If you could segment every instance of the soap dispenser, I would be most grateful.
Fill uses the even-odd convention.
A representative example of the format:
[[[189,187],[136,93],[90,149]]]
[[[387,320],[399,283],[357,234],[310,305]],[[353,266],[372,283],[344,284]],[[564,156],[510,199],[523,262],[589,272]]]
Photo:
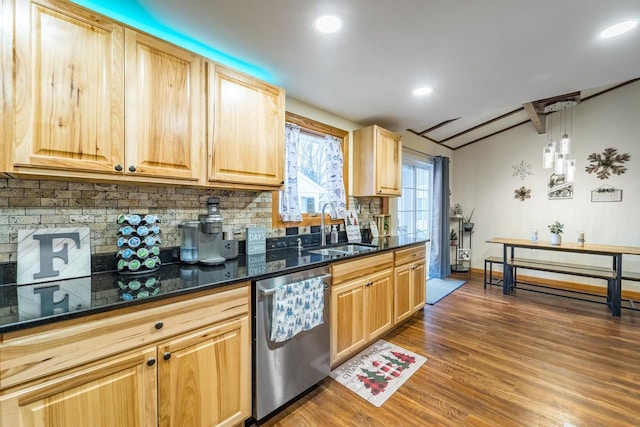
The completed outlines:
[[[337,225],[333,225],[332,228],[330,239],[332,245],[333,244],[338,243],[338,234]]]

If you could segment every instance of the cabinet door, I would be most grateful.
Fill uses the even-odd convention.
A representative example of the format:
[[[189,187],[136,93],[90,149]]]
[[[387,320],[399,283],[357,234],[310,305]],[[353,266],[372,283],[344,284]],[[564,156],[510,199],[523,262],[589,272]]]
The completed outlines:
[[[14,92],[13,112],[14,134],[13,166],[18,171],[59,170],[61,175],[69,175],[76,171],[114,173],[114,166],[122,163],[124,138],[123,28],[105,19],[71,3],[42,0],[37,2],[25,1],[5,1],[2,6],[14,5],[14,76],[12,81]]]
[[[411,315],[413,306],[412,299],[412,281],[413,271],[411,265],[405,265],[395,269],[394,282],[394,287],[395,291],[394,296],[394,321],[397,323],[403,320]]]
[[[251,416],[251,343],[249,319],[246,315],[177,338],[159,346],[158,386],[159,426],[164,427],[186,426],[235,426]]]
[[[213,136],[210,146],[210,167],[209,180],[216,182],[244,184],[248,186],[279,188],[283,182],[284,172],[284,91],[241,73],[219,65],[208,63],[209,83],[209,121],[213,117],[209,134]]]
[[[0,397],[0,425],[16,427],[57,427],[61,426],[148,427],[156,426],[157,415],[156,398],[156,369],[155,362],[156,352],[155,347],[124,356],[115,357],[106,362],[50,381],[46,381]]]
[[[412,266],[411,274],[412,276],[412,284],[411,288],[412,294],[412,312],[415,312],[424,307],[426,298],[426,262],[420,262]]]
[[[401,158],[402,152],[401,140],[400,136],[382,128],[376,127],[376,154],[377,158],[376,177],[376,185],[378,194],[382,195],[401,196],[401,174],[402,162]]]
[[[157,39],[128,29],[125,37],[126,89],[126,156],[125,173],[134,173],[138,175],[196,181],[203,177],[204,159],[206,147],[206,129],[204,123],[205,108],[203,94],[204,65],[201,57],[193,53]]]
[[[365,320],[367,335],[367,342],[375,339],[390,329],[393,325],[393,277],[392,270],[383,270],[385,271],[368,276],[366,285]]]
[[[331,326],[331,363],[332,365],[347,358],[353,352],[366,343],[366,333],[364,327],[365,305],[365,290],[366,278],[349,282],[331,289],[331,304],[330,308]]]
[[[353,131],[354,139],[353,143],[354,149],[358,154],[353,160],[354,175],[353,190],[353,196],[386,196],[401,196],[401,155],[402,149],[401,136],[375,125]]]
[[[8,171],[13,169],[14,129],[14,105],[13,101],[14,93],[13,73],[15,68],[12,45],[15,46],[14,41],[14,20],[13,13],[16,12],[0,0],[0,58],[2,62],[2,68],[0,71],[0,84],[2,88],[2,95],[0,98],[0,171]],[[0,173],[1,177],[9,177],[4,173]]]

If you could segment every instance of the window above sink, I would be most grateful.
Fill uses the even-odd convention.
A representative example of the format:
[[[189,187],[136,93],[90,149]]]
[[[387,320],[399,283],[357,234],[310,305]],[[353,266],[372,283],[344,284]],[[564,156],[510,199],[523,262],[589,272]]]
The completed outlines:
[[[343,173],[345,188],[347,188],[347,178],[349,175],[349,132],[341,129],[336,128],[290,112],[286,112],[285,122],[300,126],[302,133],[320,138],[320,136],[329,135],[342,139],[342,155],[344,160]],[[280,213],[281,199],[281,192],[273,192],[272,201],[272,206],[279,208],[272,210],[272,228],[279,228],[319,225],[320,221],[319,209],[324,198],[318,195],[303,194],[304,200],[302,200],[302,221],[298,222],[283,222]],[[328,220],[328,224],[338,224],[342,222],[341,218],[340,220]]]

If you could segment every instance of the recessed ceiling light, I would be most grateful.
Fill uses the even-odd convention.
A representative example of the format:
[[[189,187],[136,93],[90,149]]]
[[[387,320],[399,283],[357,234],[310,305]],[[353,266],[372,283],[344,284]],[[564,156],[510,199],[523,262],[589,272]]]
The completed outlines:
[[[606,29],[600,33],[600,38],[609,38],[618,36],[627,32],[634,28],[639,21],[631,20],[616,24]]]
[[[422,96],[430,94],[433,92],[433,88],[429,87],[420,87],[422,88],[418,88],[413,91],[413,95],[418,96]]]
[[[328,14],[327,15],[323,15],[317,18],[315,22],[315,26],[317,30],[323,33],[333,33],[337,31],[341,28],[342,24],[342,19],[339,15]]]

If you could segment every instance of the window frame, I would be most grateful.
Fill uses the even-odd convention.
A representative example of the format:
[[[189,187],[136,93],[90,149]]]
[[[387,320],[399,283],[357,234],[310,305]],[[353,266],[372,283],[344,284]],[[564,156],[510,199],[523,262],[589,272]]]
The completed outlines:
[[[285,122],[297,125],[306,131],[324,136],[328,134],[343,140],[341,145],[343,158],[343,180],[346,193],[347,208],[349,205],[349,172],[350,168],[349,149],[349,132],[287,111],[285,114]],[[302,214],[302,221],[295,221],[283,222],[281,218],[279,210],[280,202],[280,190],[272,192],[272,228],[298,227],[320,225],[321,220],[319,214],[314,215]],[[326,219],[325,224],[335,223],[338,224],[342,222],[342,219],[336,220]]]

